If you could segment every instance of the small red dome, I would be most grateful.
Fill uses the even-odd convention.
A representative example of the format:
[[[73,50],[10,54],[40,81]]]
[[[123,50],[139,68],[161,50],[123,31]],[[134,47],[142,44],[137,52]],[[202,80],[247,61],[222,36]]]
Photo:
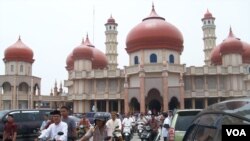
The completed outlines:
[[[93,56],[93,52],[92,49],[87,46],[88,45],[81,44],[80,46],[76,47],[73,51],[73,59],[76,60],[83,59],[92,60]]]
[[[243,63],[245,63],[250,64],[250,44],[247,43],[242,41],[244,53],[243,51]]]
[[[171,24],[167,22],[166,22],[164,18],[157,15],[153,5],[151,13],[148,17],[143,19],[143,21],[132,29],[127,36],[126,43],[126,47],[127,45],[126,51],[129,53],[140,50],[141,49],[162,49],[162,48],[174,50],[180,52],[184,51],[183,50],[183,37],[181,33],[176,27]]]
[[[73,52],[71,52],[68,56],[66,60],[66,66],[67,64],[66,69],[69,71],[74,69],[74,65]]]
[[[211,64],[214,65],[222,65],[222,58],[220,52],[220,50],[221,44],[217,45],[219,46],[214,47],[211,53]]]
[[[33,55],[33,51],[26,45],[22,42],[20,36],[19,38],[16,43],[15,43],[9,47],[5,50],[4,55],[5,56],[3,60],[6,61],[22,61],[32,63],[34,62]]]
[[[210,13],[208,9],[207,8],[207,12],[204,14],[204,18],[202,19],[209,19],[214,18],[211,13]]]
[[[115,24],[115,20],[112,16],[112,14],[108,20],[107,19],[107,24]]]
[[[230,31],[227,39],[224,40],[221,44],[221,46],[220,51],[222,55],[224,54],[228,54],[235,53],[242,54],[243,52],[243,46],[241,41],[239,40],[241,39],[239,39],[234,36],[232,31],[230,27]]]

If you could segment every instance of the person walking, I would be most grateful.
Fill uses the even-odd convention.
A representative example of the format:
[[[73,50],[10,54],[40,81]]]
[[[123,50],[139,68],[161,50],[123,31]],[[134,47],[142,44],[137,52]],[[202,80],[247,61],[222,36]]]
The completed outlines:
[[[168,135],[168,130],[170,126],[170,116],[169,118],[168,113],[165,113],[163,114],[165,118],[163,123],[162,130],[162,136],[164,141],[167,141]]]
[[[106,123],[107,119],[108,121],[109,116],[105,113],[98,113],[96,114],[95,114],[94,118],[95,126],[90,128],[88,131],[81,139],[77,140],[78,141],[87,141],[92,137],[93,137],[93,141],[111,141],[111,136],[113,135],[109,133],[111,133],[109,128],[107,128]]]
[[[67,123],[68,127],[68,140],[66,141],[75,141],[77,136],[76,127],[76,122],[70,117],[69,116],[69,108],[66,106],[62,106],[60,109],[60,110],[62,117],[62,121]]]
[[[3,141],[16,141],[17,131],[17,126],[14,121],[13,115],[12,114],[8,114],[7,118],[7,122],[4,126],[3,139]]]
[[[59,141],[67,141],[68,126],[67,123],[63,122],[61,119],[61,115],[60,111],[56,110],[52,112],[51,113],[54,123],[51,124],[48,128],[43,130],[41,133],[41,135],[37,138],[42,139],[49,139]]]

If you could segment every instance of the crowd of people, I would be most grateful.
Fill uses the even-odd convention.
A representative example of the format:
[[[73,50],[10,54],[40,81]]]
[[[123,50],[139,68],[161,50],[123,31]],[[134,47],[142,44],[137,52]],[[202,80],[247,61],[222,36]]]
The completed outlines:
[[[69,108],[65,106],[61,106],[60,110],[56,110],[52,111],[48,116],[48,114],[44,115],[44,120],[41,125],[40,130],[40,134],[36,140],[39,140],[51,138],[57,141],[88,141],[92,137],[94,141],[111,141],[114,136],[114,131],[121,131],[115,137],[117,141],[123,141],[123,136],[122,131],[125,126],[130,128],[131,134],[137,132],[136,123],[143,123],[143,125],[148,125],[151,129],[151,134],[150,141],[160,135],[164,141],[167,141],[168,134],[168,130],[172,119],[172,112],[165,112],[159,115],[150,113],[145,114],[141,113],[136,115],[132,114],[127,114],[123,116],[115,112],[111,112],[111,119],[110,115],[104,112],[95,114],[94,119],[94,125],[91,125],[89,121],[84,113],[79,123],[76,126],[76,122],[69,116]],[[8,115],[7,122],[4,127],[3,141],[16,141],[17,131],[17,126],[14,121],[13,115]],[[84,134],[80,139],[77,135],[77,130],[81,125],[84,126]]]

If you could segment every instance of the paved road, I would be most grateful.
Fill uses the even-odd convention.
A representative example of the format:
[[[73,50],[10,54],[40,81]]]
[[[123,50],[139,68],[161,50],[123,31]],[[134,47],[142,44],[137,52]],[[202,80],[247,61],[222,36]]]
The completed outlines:
[[[25,138],[20,139],[20,138],[16,140],[19,141],[34,141],[34,137],[30,137],[28,138],[29,137]],[[141,140],[136,132],[135,134],[134,132],[134,135],[131,141],[141,141]],[[161,141],[163,141],[162,137],[160,140]],[[160,129],[159,132],[161,132]],[[1,141],[1,138],[0,140]],[[90,139],[90,141],[91,141],[91,140]]]

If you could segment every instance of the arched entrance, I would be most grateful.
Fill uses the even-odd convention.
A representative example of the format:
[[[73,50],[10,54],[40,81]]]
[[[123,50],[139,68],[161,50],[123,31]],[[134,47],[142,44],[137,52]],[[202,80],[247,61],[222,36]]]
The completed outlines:
[[[135,113],[136,112],[140,112],[140,105],[137,99],[133,97],[130,102],[129,106],[130,108],[130,112]]]
[[[151,113],[157,114],[161,109],[161,104],[158,100],[154,99],[150,101],[148,105],[148,108],[153,112]]]
[[[160,94],[160,92],[156,89],[151,89],[148,93],[148,94],[145,101],[147,110],[151,110],[151,112],[156,114],[157,113],[161,111],[162,109],[162,103],[163,103],[162,99],[163,99]]]
[[[175,96],[173,97],[172,97],[169,103],[169,110],[173,110],[179,108],[180,106],[180,104],[177,98]]]

